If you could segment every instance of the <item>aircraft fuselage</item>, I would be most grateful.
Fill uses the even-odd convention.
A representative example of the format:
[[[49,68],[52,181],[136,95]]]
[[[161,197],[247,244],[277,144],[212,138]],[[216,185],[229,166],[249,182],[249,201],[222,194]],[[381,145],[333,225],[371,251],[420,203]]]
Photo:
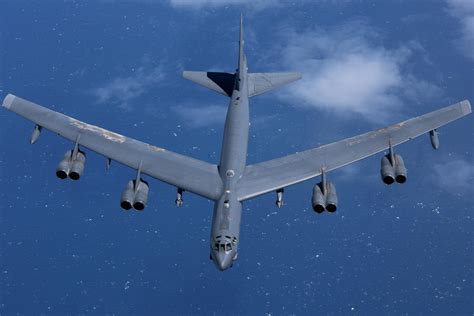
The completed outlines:
[[[242,176],[245,169],[248,145],[249,123],[249,102],[247,80],[247,65],[245,56],[243,53],[243,42],[241,39],[239,53],[239,67],[237,70],[234,88],[229,103],[225,125],[219,170],[223,185],[223,189],[221,198],[215,202],[212,224],[211,239],[211,256],[218,269],[224,270],[232,266],[233,262],[237,257],[237,248],[239,240],[242,209],[242,202],[238,201],[235,190],[238,182]]]

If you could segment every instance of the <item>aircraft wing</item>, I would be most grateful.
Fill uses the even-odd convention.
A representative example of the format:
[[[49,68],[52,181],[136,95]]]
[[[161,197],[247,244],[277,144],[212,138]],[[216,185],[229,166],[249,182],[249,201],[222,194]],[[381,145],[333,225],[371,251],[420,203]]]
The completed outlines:
[[[322,167],[327,171],[333,170],[388,149],[390,145],[395,146],[438,128],[471,113],[470,102],[466,100],[427,114],[390,126],[326,145],[280,158],[267,161],[247,166],[243,176],[239,183],[238,198],[242,201],[304,181],[320,175]]]
[[[80,121],[10,94],[3,101],[3,107],[31,121],[40,126],[58,134],[69,140],[73,141],[98,153],[134,169],[138,169],[141,163],[141,173],[145,174],[180,188],[214,200],[219,198],[222,187],[222,183],[218,173],[217,166],[163,149]]]

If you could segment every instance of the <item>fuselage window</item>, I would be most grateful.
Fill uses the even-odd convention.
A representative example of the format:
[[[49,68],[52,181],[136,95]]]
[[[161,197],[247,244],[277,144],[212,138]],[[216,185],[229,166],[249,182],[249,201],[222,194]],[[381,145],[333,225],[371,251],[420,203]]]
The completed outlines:
[[[229,208],[230,206],[229,200],[225,200],[223,205],[225,208]]]

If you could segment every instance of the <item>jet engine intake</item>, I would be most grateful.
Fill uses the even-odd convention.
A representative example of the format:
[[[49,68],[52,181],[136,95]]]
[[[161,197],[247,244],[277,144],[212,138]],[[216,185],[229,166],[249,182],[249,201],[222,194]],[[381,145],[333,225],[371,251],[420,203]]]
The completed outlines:
[[[61,179],[65,179],[68,177],[70,169],[71,169],[71,162],[72,150],[70,150],[65,153],[63,158],[58,165],[56,171],[56,176]]]
[[[405,183],[407,179],[407,170],[404,164],[404,162],[401,156],[397,154],[395,156],[394,154],[395,166],[395,178],[398,183]]]
[[[148,198],[149,188],[148,183],[145,181],[141,179],[139,183],[137,188],[133,206],[136,210],[140,211],[144,209],[146,206]]]
[[[323,212],[325,208],[325,198],[323,194],[321,188],[321,184],[323,183],[319,183],[314,186],[313,190],[312,201],[312,206],[314,211],[319,214]]]
[[[130,180],[127,184],[127,185],[121,196],[120,206],[125,210],[129,210],[133,207],[133,203],[135,194],[134,184],[135,180]]]
[[[61,179],[65,179],[68,177],[73,180],[78,180],[84,171],[86,159],[85,153],[79,150],[78,150],[75,158],[73,160],[73,150],[68,150],[64,155],[63,159],[60,162],[56,170],[56,176]]]
[[[329,212],[335,212],[337,209],[338,200],[336,191],[335,186],[332,182],[326,182],[326,187],[324,191],[324,185],[322,181],[314,186],[313,191],[312,200],[312,204],[313,210],[317,213],[322,213],[325,209]]]
[[[120,205],[124,210],[129,210],[132,208],[139,211],[143,210],[146,206],[148,198],[149,188],[148,183],[141,178],[139,182],[136,186],[136,180],[130,180],[127,185],[121,196]]]
[[[385,184],[389,185],[395,182],[395,171],[390,161],[390,159],[388,155],[383,157],[382,156],[381,165],[381,175],[382,179]]]
[[[326,210],[331,213],[336,211],[337,209],[337,204],[338,202],[336,190],[334,184],[331,182],[327,182],[326,202]]]
[[[407,179],[407,170],[405,166],[404,162],[401,156],[397,154],[393,154],[393,162],[390,154],[383,157],[381,161],[381,175],[382,179],[385,184],[389,185],[395,182],[400,183],[405,183]]]
[[[73,180],[78,180],[81,176],[83,172],[85,167],[86,157],[84,152],[80,151],[78,151],[75,159],[72,163],[69,173],[69,178]]]

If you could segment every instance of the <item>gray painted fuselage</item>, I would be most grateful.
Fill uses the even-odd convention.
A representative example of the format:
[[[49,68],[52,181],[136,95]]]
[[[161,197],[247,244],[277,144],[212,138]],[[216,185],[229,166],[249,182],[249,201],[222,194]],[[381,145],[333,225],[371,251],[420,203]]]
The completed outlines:
[[[238,201],[236,192],[237,184],[245,171],[248,144],[249,124],[249,102],[247,80],[247,64],[245,55],[243,51],[242,25],[239,44],[239,57],[234,89],[231,96],[225,124],[219,169],[219,173],[223,183],[223,189],[221,198],[215,202],[212,225],[210,245],[211,247],[211,257],[218,269],[224,270],[232,266],[233,262],[237,257],[237,248],[239,240],[242,208],[242,202]]]

